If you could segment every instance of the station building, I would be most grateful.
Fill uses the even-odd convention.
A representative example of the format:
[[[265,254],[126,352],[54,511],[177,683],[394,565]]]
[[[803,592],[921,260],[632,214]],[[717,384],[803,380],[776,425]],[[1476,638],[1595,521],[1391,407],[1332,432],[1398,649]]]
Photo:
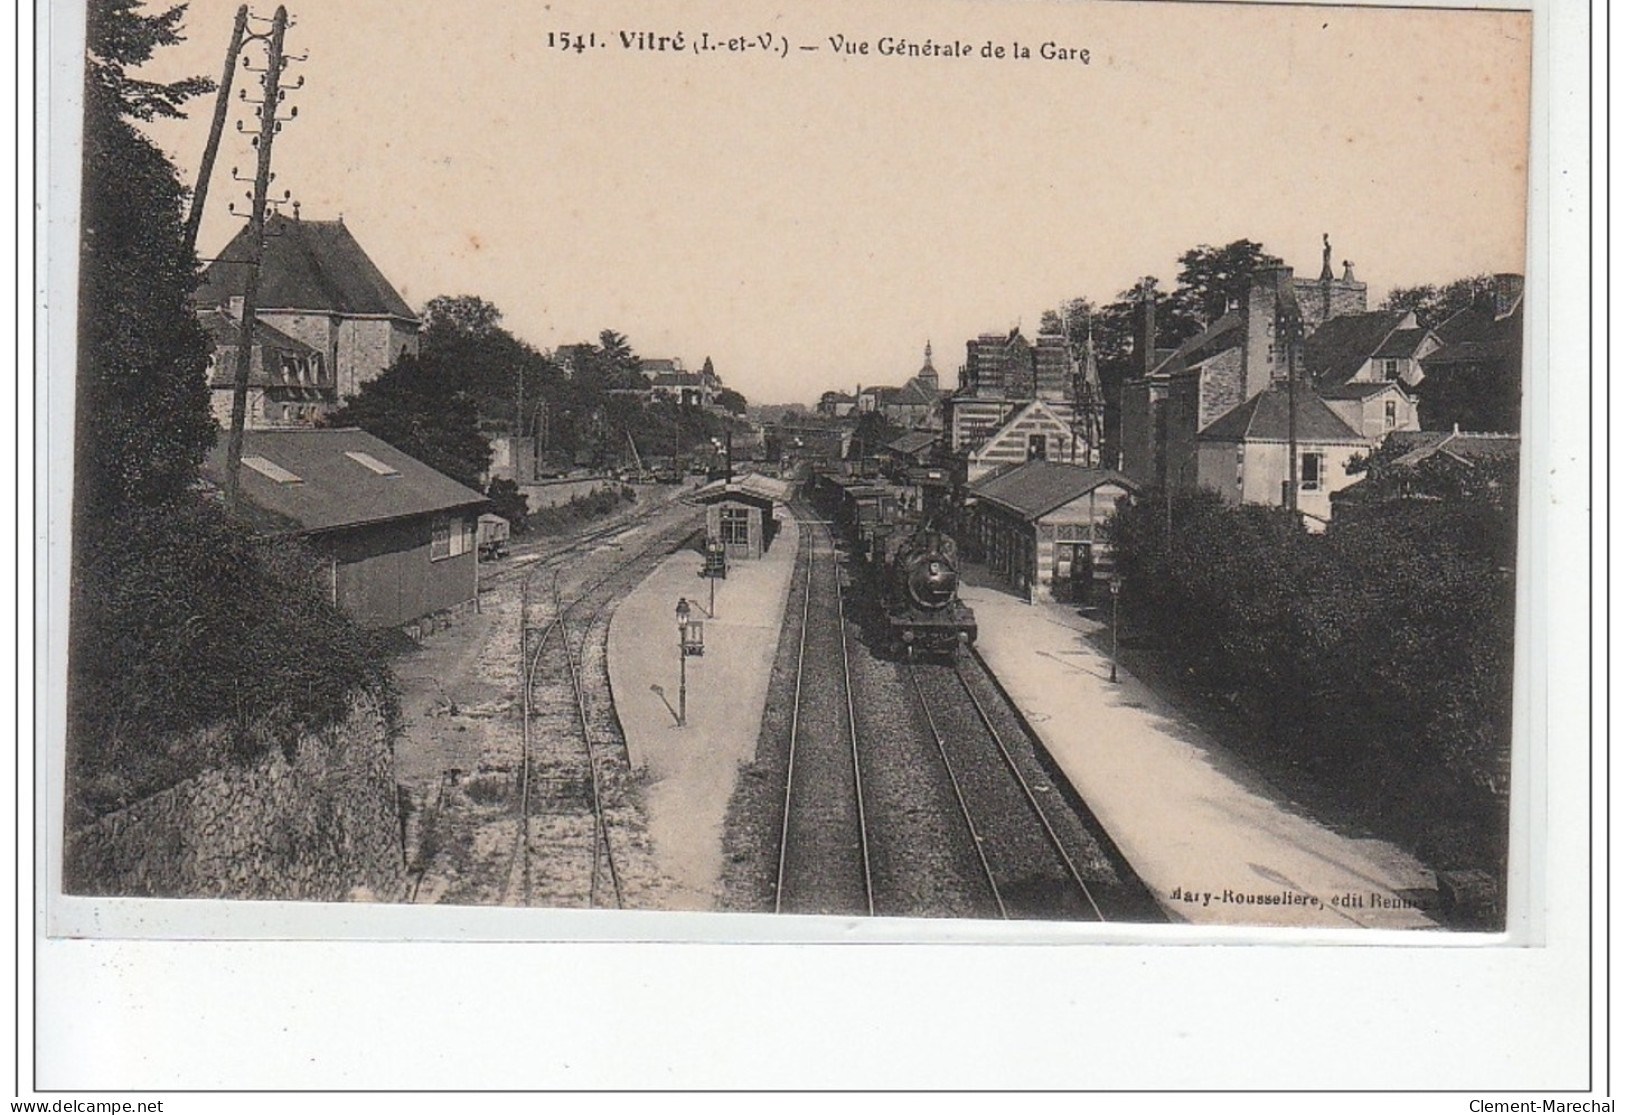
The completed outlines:
[[[684,501],[706,507],[706,540],[708,548],[720,546],[729,561],[761,559],[779,530],[774,508],[789,499],[789,485],[771,478],[751,474],[736,480],[719,480],[702,486]]]
[[[1090,603],[1104,593],[1113,568],[1102,526],[1121,497],[1137,492],[1135,484],[1115,471],[1037,459],[985,476],[968,486],[969,537],[965,541],[972,555],[1031,601]]]

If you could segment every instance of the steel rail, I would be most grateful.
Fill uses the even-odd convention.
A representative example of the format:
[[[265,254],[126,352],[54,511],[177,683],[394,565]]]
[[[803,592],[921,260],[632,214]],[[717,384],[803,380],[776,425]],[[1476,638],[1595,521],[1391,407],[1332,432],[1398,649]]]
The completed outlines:
[[[812,586],[812,575],[815,553],[809,521],[802,519],[805,535],[802,540],[806,550],[806,575],[804,581],[804,597],[797,660],[786,771],[785,795],[774,904],[774,913],[781,912],[788,847],[792,797],[803,672]]]
[[[1090,888],[1046,815],[1027,780],[1020,770],[1014,758],[958,662],[953,666],[955,675],[969,698],[988,734],[998,749],[1008,769],[1025,797],[1053,847],[1098,920],[1103,922],[1107,920],[1097,903]]]
[[[555,629],[559,632],[586,741],[593,793],[594,821],[594,866],[589,891],[589,905],[596,905],[598,839],[600,835],[609,854],[618,907],[625,901],[610,849],[607,820],[603,815],[597,768],[587,721],[583,688],[570,650],[565,615],[573,608],[656,549],[665,532],[581,590],[569,606],[563,606],[557,585],[559,566],[570,549],[589,540],[594,541],[630,527],[625,519],[613,528],[605,528],[594,537],[584,536],[549,554],[546,562],[539,561],[524,571],[521,582],[522,744],[520,822],[516,842],[522,859],[523,905],[530,906],[533,897],[530,840],[530,780],[531,770],[530,719],[534,704],[532,693],[544,649]],[[529,588],[537,573],[551,572],[555,615],[542,631],[527,665],[524,660],[523,644],[528,626]],[[602,609],[602,603],[589,617],[589,625]]]
[[[581,675],[581,667],[570,645],[567,617],[569,610],[586,598],[585,593],[567,606],[562,605],[555,571],[552,588],[561,640],[576,702],[582,734],[586,748],[592,790],[595,827],[592,876],[589,891],[589,906],[596,906],[598,869],[598,849],[601,836],[606,861],[618,908],[624,907],[624,895],[614,857],[604,810],[597,761]],[[582,645],[584,653],[586,631],[603,607],[602,602],[589,616],[582,633]],[[611,578],[607,577],[594,586],[594,592]]]
[[[984,849],[984,840],[973,817],[968,801],[947,752],[946,741],[936,722],[920,681],[917,668],[910,660],[906,665],[906,671],[912,684],[953,790],[962,818],[966,825],[983,872],[998,909],[1001,918],[1008,919],[1009,915],[998,886],[997,880]]]
[[[858,732],[856,721],[844,616],[844,600],[840,582],[839,566],[837,562],[835,579],[836,593],[836,614],[841,651],[843,685],[846,697],[859,833],[867,910],[870,916],[875,916],[874,892],[864,803]]]

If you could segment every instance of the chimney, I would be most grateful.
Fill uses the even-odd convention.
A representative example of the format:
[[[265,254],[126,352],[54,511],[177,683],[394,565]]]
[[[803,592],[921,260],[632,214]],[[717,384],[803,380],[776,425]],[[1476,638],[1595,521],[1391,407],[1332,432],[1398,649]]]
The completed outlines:
[[[1496,273],[1494,279],[1495,317],[1501,318],[1510,313],[1516,306],[1523,293],[1524,279],[1522,275],[1514,273]]]
[[[1155,294],[1152,281],[1149,277],[1142,281],[1141,316],[1141,327],[1137,342],[1140,369],[1142,375],[1149,376],[1154,369],[1156,362]]]

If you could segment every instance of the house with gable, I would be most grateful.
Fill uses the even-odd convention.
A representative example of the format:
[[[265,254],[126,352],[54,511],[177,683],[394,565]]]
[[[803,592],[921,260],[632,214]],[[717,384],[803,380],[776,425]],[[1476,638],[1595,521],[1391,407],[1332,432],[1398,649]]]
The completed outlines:
[[[1287,505],[1294,447],[1297,455],[1297,508],[1310,524],[1323,524],[1331,518],[1333,493],[1356,482],[1360,477],[1347,471],[1351,459],[1369,452],[1375,441],[1356,429],[1304,384],[1275,383],[1198,433],[1197,485],[1216,491],[1227,504]]]
[[[315,221],[275,214],[267,220],[257,299],[257,322],[320,353],[326,374],[332,377],[332,397],[319,399],[316,414],[324,414],[355,394],[403,355],[418,355],[421,321],[361,247],[343,220]],[[239,323],[251,260],[250,231],[245,226],[206,269],[193,301],[200,312],[214,310]],[[215,369],[235,367],[234,361],[216,348]],[[218,393],[217,380],[231,378],[229,373],[211,373],[211,385]]]
[[[244,428],[309,427],[337,405],[333,373],[321,352],[261,321],[253,332]],[[206,372],[213,416],[220,427],[229,427],[234,396],[235,374],[242,333],[241,323],[222,309],[202,309],[196,315],[213,343]]]
[[[1012,409],[1001,423],[978,442],[964,441],[952,448],[961,450],[965,470],[962,482],[969,484],[1000,467],[1036,460],[1076,463],[1086,463],[1089,459],[1089,444],[1073,424],[1071,415],[1061,413],[1052,403],[1035,399]]]

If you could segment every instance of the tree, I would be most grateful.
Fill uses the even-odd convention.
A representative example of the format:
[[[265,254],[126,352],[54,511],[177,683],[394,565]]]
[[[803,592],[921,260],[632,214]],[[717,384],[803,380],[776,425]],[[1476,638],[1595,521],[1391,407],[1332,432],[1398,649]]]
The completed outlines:
[[[745,415],[747,407],[747,402],[744,396],[739,392],[729,388],[722,388],[716,396],[716,404],[733,415]]]
[[[557,404],[563,378],[555,364],[501,326],[502,312],[494,305],[472,294],[432,298],[423,309],[422,356],[452,375],[455,387],[470,394],[481,419],[506,425],[516,433],[525,434],[532,429],[542,404]]]
[[[492,512],[509,521],[512,532],[517,535],[526,533],[529,528],[528,520],[530,511],[527,497],[521,492],[517,483],[512,479],[494,478],[490,483],[485,493],[492,502]]]
[[[472,396],[460,387],[458,373],[444,364],[442,355],[425,353],[424,357],[402,356],[379,377],[363,385],[361,391],[325,421],[329,427],[357,426],[465,485],[479,490],[481,474],[491,465],[491,445],[480,431],[478,408]]]
[[[199,465],[216,438],[205,378],[210,345],[188,302],[199,277],[196,257],[186,245],[182,208],[185,192],[170,161],[131,122],[178,115],[185,99],[210,87],[202,78],[160,85],[127,74],[179,38],[181,7],[144,17],[136,0],[92,0],[88,8],[74,523],[66,743],[67,815],[70,826],[221,764],[247,758],[344,717],[358,686],[388,700],[389,677],[377,646],[318,592],[308,556],[294,540],[258,540],[199,485]]]
[[[1241,298],[1245,292],[1250,274],[1262,268],[1281,266],[1282,260],[1265,252],[1262,244],[1241,238],[1218,248],[1203,244],[1182,254],[1176,288],[1170,300],[1170,309],[1176,320],[1183,318],[1190,328],[1186,335],[1192,335],[1224,314],[1230,301]]]
[[[180,42],[178,7],[150,17],[137,14],[138,0],[96,0],[88,9],[78,368],[76,518],[79,526],[91,530],[113,510],[131,501],[153,504],[172,498],[194,482],[200,462],[216,438],[205,378],[210,343],[188,304],[198,276],[196,257],[185,248],[182,185],[169,161],[130,121],[180,116],[182,103],[212,86],[205,78],[162,84],[133,79],[125,71],[148,61],[157,48]]]
[[[1463,310],[1476,306],[1489,310],[1493,310],[1495,294],[1495,279],[1492,275],[1480,274],[1455,280],[1442,286],[1428,284],[1394,289],[1378,308],[1384,310],[1415,311],[1420,328],[1433,328]]]

